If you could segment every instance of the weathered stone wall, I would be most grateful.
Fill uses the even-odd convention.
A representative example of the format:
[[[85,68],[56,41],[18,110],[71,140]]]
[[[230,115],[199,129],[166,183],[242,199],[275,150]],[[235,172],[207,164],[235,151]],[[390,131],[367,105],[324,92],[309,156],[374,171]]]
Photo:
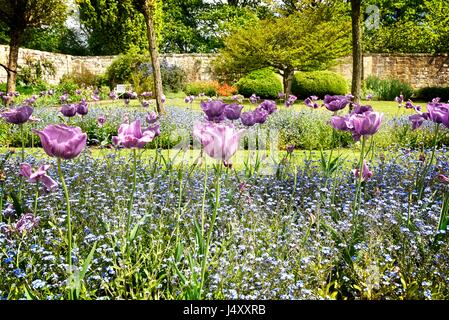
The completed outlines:
[[[390,78],[400,79],[409,83],[415,88],[420,88],[430,86],[445,86],[449,85],[449,58],[448,54],[440,54],[436,55],[424,54],[371,54],[364,57],[363,70],[364,79],[372,75],[385,79]],[[349,80],[351,79],[352,67],[352,58],[348,57],[340,60],[338,65],[331,69],[341,74]]]
[[[27,49],[20,49],[18,65],[24,67],[26,59],[39,60],[48,60],[52,62],[55,67],[56,74],[53,76],[46,76],[44,80],[51,84],[58,84],[63,75],[74,71],[79,72],[84,68],[95,74],[100,74],[105,72],[107,68],[114,60],[115,56],[92,56],[88,57],[59,54]],[[215,55],[203,54],[168,54],[162,56],[168,63],[177,65],[185,70],[187,74],[188,81],[207,80],[212,80],[211,63]],[[0,63],[7,65],[9,50],[9,46],[0,45]],[[0,82],[6,82],[7,75],[4,69],[0,67]]]
[[[422,54],[371,54],[364,57],[364,78],[373,75],[382,78],[395,78],[407,81],[415,88],[419,88],[427,86],[440,86],[449,85],[449,56],[445,54],[436,55]],[[45,59],[53,62],[56,69],[56,74],[43,79],[52,84],[57,84],[64,74],[74,71],[80,71],[84,68],[96,74],[102,74],[112,62],[116,56],[102,56],[84,57],[59,54],[27,49],[21,49],[19,53],[19,65],[25,65],[26,59]],[[188,77],[188,81],[209,80],[213,78],[211,70],[211,63],[214,58],[214,54],[169,54],[161,56],[171,64],[175,64],[185,70]],[[352,57],[347,57],[339,60],[338,64],[331,69],[343,75],[346,79],[350,80],[352,71]],[[7,65],[9,47],[0,45],[0,62]],[[0,67],[0,81],[6,82],[6,71]]]

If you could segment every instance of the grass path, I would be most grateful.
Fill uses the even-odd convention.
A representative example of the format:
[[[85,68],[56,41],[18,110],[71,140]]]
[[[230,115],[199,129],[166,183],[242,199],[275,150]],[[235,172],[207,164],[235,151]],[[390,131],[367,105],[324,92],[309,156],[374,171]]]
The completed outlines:
[[[201,157],[201,150],[162,150],[156,156],[156,150],[152,149],[147,150],[143,150],[139,153],[141,161],[148,161],[150,164],[157,156],[171,162],[176,166],[182,165],[189,166],[195,163],[204,163],[205,160],[209,165],[217,162],[205,155]],[[86,149],[83,154],[89,154],[95,158],[103,158],[115,153],[118,157],[123,157],[127,159],[131,159],[132,154],[131,150],[127,149],[116,150],[112,149],[104,149],[92,147]],[[273,152],[261,150],[259,153],[259,158],[262,162],[262,166],[266,169],[273,169],[286,155],[286,151]],[[255,161],[257,155],[256,151],[239,150],[231,160],[235,169],[240,170],[245,169],[245,162],[251,162]],[[298,150],[293,153],[291,160],[294,164],[301,166],[308,160],[320,160],[320,151],[312,151]],[[360,155],[359,151],[355,149],[341,149],[332,151],[333,157],[340,155],[346,159],[346,164],[349,165],[358,159]],[[30,155],[43,161],[49,161],[51,158],[46,155],[42,148],[27,148],[25,151],[26,155]],[[15,148],[16,152],[14,156],[20,157],[20,148]],[[9,150],[6,148],[0,148],[0,154],[6,153]],[[327,158],[330,154],[330,150],[325,150],[324,153]]]

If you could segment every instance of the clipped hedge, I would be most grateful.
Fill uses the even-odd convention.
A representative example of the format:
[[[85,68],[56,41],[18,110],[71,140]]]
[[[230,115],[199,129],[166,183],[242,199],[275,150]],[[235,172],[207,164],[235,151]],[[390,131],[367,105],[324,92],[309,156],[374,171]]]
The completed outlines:
[[[449,99],[449,86],[445,87],[425,87],[420,89],[416,92],[416,96],[417,100],[430,101],[435,98],[439,97],[443,101],[448,101]]]
[[[310,72],[296,72],[292,85],[292,93],[300,98],[306,98],[313,95],[323,98],[326,94],[335,95],[343,95],[348,93],[349,89],[347,81],[342,75],[329,71],[314,71]]]
[[[263,99],[277,99],[278,93],[283,91],[283,88],[281,80],[278,77],[270,68],[264,68],[266,69],[257,70],[252,72],[238,81],[236,85],[238,93],[246,97],[250,97],[254,93]]]

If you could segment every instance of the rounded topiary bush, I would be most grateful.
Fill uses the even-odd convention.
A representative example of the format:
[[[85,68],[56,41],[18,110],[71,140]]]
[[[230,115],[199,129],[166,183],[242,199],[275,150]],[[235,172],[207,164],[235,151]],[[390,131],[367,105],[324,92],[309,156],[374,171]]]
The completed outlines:
[[[263,99],[273,99],[277,98],[279,92],[282,92],[283,90],[282,82],[274,72],[268,68],[264,68],[266,69],[257,70],[250,73],[244,77],[239,80],[236,85],[239,94],[248,97],[255,94]]]
[[[313,95],[323,98],[326,94],[335,95],[345,95],[349,90],[347,80],[339,74],[329,71],[314,71],[310,72],[296,72],[293,80],[292,87],[292,93],[300,98],[306,98]]]
[[[448,101],[449,99],[449,86],[444,86],[446,87],[425,87],[418,90],[416,94],[416,99],[424,101],[430,101],[435,98],[439,97],[440,99],[444,101]]]

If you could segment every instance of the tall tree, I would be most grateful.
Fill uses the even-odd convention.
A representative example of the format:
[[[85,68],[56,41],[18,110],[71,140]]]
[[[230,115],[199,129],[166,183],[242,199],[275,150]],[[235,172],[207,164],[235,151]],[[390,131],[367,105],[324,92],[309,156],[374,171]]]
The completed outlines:
[[[265,67],[273,67],[283,78],[285,94],[290,94],[294,71],[299,70],[308,70],[323,69],[327,67],[337,58],[349,53],[348,47],[350,43],[349,28],[350,24],[347,19],[333,16],[326,7],[322,9],[305,10],[285,17],[260,21],[254,25],[236,32],[228,37],[225,42],[225,48],[221,51],[215,63],[215,70],[219,76],[225,75],[228,80],[234,80],[251,71]]]
[[[449,28],[449,0],[400,0],[396,1],[378,0],[366,0],[363,5],[375,5],[379,10],[379,24],[364,33],[364,50],[368,52],[389,52],[393,53],[397,52],[406,53],[445,53],[449,52],[449,44],[448,40]]]
[[[148,47],[148,43],[144,18],[136,9],[133,4],[133,0],[76,0],[79,8],[80,15],[80,19],[88,35],[88,42],[91,53],[97,55],[113,55],[126,52],[133,47],[142,50]]]
[[[156,31],[155,22],[157,19],[158,12],[160,14],[161,3],[157,0],[134,0],[134,5],[136,6],[137,10],[141,12],[145,18],[146,25],[147,29],[147,34],[152,64],[155,87],[156,100],[156,104],[157,110],[160,115],[165,113],[164,103],[162,100],[163,89],[162,88],[162,81],[159,58],[158,55],[158,47],[156,35]]]
[[[354,97],[354,102],[359,104],[361,97],[361,92],[363,72],[363,55],[362,51],[361,20],[361,0],[351,0],[351,8],[352,30],[352,53],[353,61],[352,84],[352,94]]]
[[[7,28],[10,41],[9,43],[10,49],[9,53],[8,66],[3,66],[7,72],[7,90],[11,92],[15,91],[16,86],[17,66],[20,46],[22,42],[25,31],[31,28],[35,28],[60,22],[65,20],[67,12],[65,1],[61,0],[0,0],[0,20]]]

